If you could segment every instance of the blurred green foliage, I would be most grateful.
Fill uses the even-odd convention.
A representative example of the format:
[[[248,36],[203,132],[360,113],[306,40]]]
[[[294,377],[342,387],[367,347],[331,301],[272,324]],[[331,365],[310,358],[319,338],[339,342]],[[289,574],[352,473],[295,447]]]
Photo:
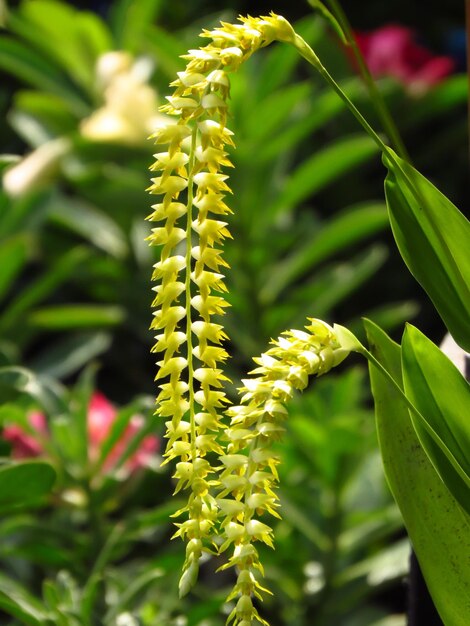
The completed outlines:
[[[115,438],[137,409],[147,415],[147,432],[162,432],[151,416],[153,371],[150,349],[150,273],[159,251],[147,247],[148,186],[152,147],[145,137],[171,80],[183,65],[179,55],[198,44],[197,31],[233,14],[230,9],[188,25],[180,19],[176,2],[169,22],[163,2],[116,0],[106,20],[56,0],[25,0],[9,12],[0,43],[0,67],[11,82],[0,104],[9,110],[1,132],[28,156],[6,155],[0,163],[5,182],[17,167],[16,186],[0,190],[0,381],[2,421],[27,427],[27,413],[35,408],[46,413],[52,436],[47,456],[58,477],[49,499],[14,511],[0,523],[0,608],[11,617],[7,624],[221,626],[220,606],[226,593],[212,579],[216,564],[207,561],[193,599],[178,600],[176,590],[183,554],[180,546],[167,541],[172,533],[168,516],[179,504],[168,500],[172,487],[168,470],[150,471],[135,478],[99,477],[98,468],[89,466],[85,423],[86,407],[95,384],[126,406],[117,415]],[[299,62],[295,50],[279,46],[259,53],[233,80],[231,127],[237,138],[231,187],[235,190],[230,225],[234,238],[227,247],[231,308],[225,322],[233,343],[230,375],[236,382],[271,337],[311,315],[338,321],[359,332],[359,317],[365,315],[391,331],[418,311],[390,242],[376,146],[359,132],[339,99]],[[265,601],[272,625],[305,626],[313,621],[320,626],[403,626],[404,617],[392,617],[387,601],[390,587],[399,595],[409,553],[400,518],[384,485],[363,371],[354,369],[317,384],[292,406],[288,435],[280,450],[283,516],[276,529],[277,550],[264,556],[275,599]],[[416,159],[432,166],[438,151],[454,146],[465,121],[459,112],[466,97],[465,77],[455,76],[415,101],[393,80],[380,80],[379,88],[405,135],[413,137],[433,129],[432,143],[416,147]],[[309,15],[295,27],[315,48],[352,100],[374,120],[366,90],[321,19]],[[122,63],[115,72],[128,81],[127,98],[108,90],[112,81],[99,67],[104,57]],[[120,122],[106,137],[90,130],[90,120]],[[100,366],[95,380],[85,366],[98,358]],[[160,14],[171,24],[171,31],[161,27]]]

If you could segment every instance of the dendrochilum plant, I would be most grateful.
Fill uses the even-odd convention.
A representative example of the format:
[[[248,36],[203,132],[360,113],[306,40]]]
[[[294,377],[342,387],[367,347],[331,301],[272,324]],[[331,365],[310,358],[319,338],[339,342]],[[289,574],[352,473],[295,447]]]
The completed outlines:
[[[164,462],[175,462],[176,491],[188,490],[187,504],[174,515],[183,519],[177,523],[177,535],[186,542],[186,557],[180,582],[180,595],[188,593],[196,581],[202,553],[228,553],[221,569],[236,568],[236,583],[227,600],[236,601],[227,621],[237,626],[266,623],[253,604],[253,598],[263,599],[263,568],[256,545],[258,541],[273,547],[273,532],[267,516],[279,517],[279,502],[276,493],[278,460],[271,445],[282,437],[288,402],[296,390],[304,390],[311,376],[320,376],[339,364],[353,350],[363,353],[404,403],[417,431],[427,433],[419,439],[435,468],[437,464],[425,443],[431,438],[436,451],[435,422],[431,427],[409,396],[403,394],[403,381],[386,368],[386,364],[366,350],[346,328],[310,318],[304,330],[286,330],[263,355],[254,359],[256,367],[242,383],[240,404],[232,407],[224,388],[228,381],[222,368],[229,355],[223,345],[228,338],[219,319],[226,309],[224,274],[227,265],[222,256],[223,241],[231,236],[225,219],[231,212],[226,200],[230,190],[225,169],[232,166],[226,149],[234,147],[233,134],[227,126],[230,73],[236,71],[254,52],[276,40],[292,43],[331,85],[382,150],[390,172],[387,198],[397,243],[413,274],[428,288],[419,266],[408,261],[409,249],[399,243],[409,232],[421,249],[419,254],[428,254],[428,239],[434,247],[433,262],[447,263],[446,251],[434,254],[437,244],[428,233],[436,226],[433,212],[427,223],[404,223],[397,208],[404,202],[429,208],[430,184],[386,146],[322,66],[314,52],[283,17],[273,14],[259,18],[241,17],[238,24],[221,23],[219,28],[201,33],[210,43],[184,56],[188,64],[172,84],[175,91],[161,111],[173,118],[157,129],[152,138],[163,150],[156,153],[150,192],[161,197],[148,219],[158,223],[149,236],[150,244],[161,246],[161,255],[153,273],[156,308],[152,328],[158,331],[153,351],[159,354],[157,414],[166,420],[168,442]],[[459,340],[462,336],[459,311],[448,318],[433,298],[441,315]],[[449,486],[459,512],[469,491],[458,493]],[[441,462],[434,474],[437,481],[446,480]],[[461,478],[468,475],[465,463],[457,461]],[[401,495],[393,492],[400,505]],[[453,626],[463,622],[445,621]]]
[[[156,154],[156,161],[151,168],[160,175],[152,180],[151,193],[163,196],[148,219],[162,223],[151,231],[150,243],[163,246],[153,277],[158,283],[154,305],[157,309],[152,327],[158,331],[154,351],[162,354],[156,379],[163,379],[157,401],[157,414],[168,419],[166,461],[176,459],[176,491],[187,487],[190,493],[187,505],[176,514],[187,516],[175,533],[188,543],[179,592],[186,594],[195,583],[202,553],[219,545],[219,551],[232,550],[225,567],[235,566],[239,575],[229,599],[239,599],[229,620],[245,626],[255,619],[262,621],[252,603],[252,594],[259,598],[263,588],[256,578],[263,570],[254,542],[260,541],[273,546],[272,528],[259,518],[266,512],[278,516],[276,459],[270,445],[280,437],[287,412],[285,405],[296,389],[305,389],[309,376],[323,374],[343,360],[348,352],[342,348],[333,329],[322,321],[310,319],[305,331],[288,331],[273,343],[273,347],[255,361],[258,366],[243,383],[241,404],[224,411],[228,401],[223,385],[227,380],[221,368],[228,355],[221,344],[227,337],[222,326],[214,321],[214,316],[223,314],[227,303],[222,294],[227,290],[220,269],[226,267],[221,248],[224,239],[230,236],[226,222],[220,219],[231,212],[224,199],[230,191],[222,168],[231,166],[225,147],[234,145],[231,131],[226,126],[230,87],[229,74],[259,48],[277,39],[294,39],[293,29],[284,18],[273,15],[264,18],[241,18],[241,24],[222,24],[220,29],[202,34],[212,40],[210,44],[185,56],[189,63],[173,84],[175,91],[162,111],[178,119],[156,130],[154,137],[157,144],[166,146],[166,150]],[[207,458],[212,452],[219,456],[217,468]],[[231,419],[228,426],[224,414]]]

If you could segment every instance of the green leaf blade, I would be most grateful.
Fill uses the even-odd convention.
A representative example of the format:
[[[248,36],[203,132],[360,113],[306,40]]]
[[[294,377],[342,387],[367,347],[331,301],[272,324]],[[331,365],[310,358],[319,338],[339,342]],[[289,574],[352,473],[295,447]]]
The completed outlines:
[[[436,472],[421,445],[411,422],[408,407],[399,393],[375,366],[370,366],[370,375],[376,410],[376,422],[385,473],[391,490],[403,516],[404,521],[432,597],[445,626],[466,626],[470,612],[470,519],[453,497]],[[371,352],[401,387],[402,381],[400,347],[372,322],[364,320]]]
[[[408,324],[403,338],[402,357],[403,378],[405,393],[420,413],[419,417],[411,412],[411,418],[422,445],[440,476],[461,506],[470,514],[470,423],[468,419],[470,408],[470,386],[449,359],[428,339],[417,329]]]
[[[428,294],[453,337],[466,351],[470,351],[470,257],[468,250],[470,239],[470,224],[455,206],[421,174],[390,151],[384,162],[389,170],[385,183],[385,192],[392,229],[399,251],[410,271]]]
[[[300,165],[286,184],[272,210],[273,215],[281,215],[292,207],[321,190],[338,179],[341,175],[353,170],[363,164],[378,152],[378,148],[371,138],[360,135],[352,135],[338,140],[315,154]]]
[[[56,478],[56,473],[51,465],[42,461],[26,461],[12,464],[6,465],[0,467],[0,510],[10,509],[12,507],[24,505],[29,502],[39,500],[48,494],[51,490]]]

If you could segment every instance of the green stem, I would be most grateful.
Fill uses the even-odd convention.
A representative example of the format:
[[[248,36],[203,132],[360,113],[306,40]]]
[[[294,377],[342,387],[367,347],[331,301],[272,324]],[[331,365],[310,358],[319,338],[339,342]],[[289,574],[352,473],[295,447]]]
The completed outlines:
[[[88,476],[83,485],[86,494],[88,511],[88,517],[90,544],[89,545],[90,552],[89,557],[92,564],[95,562],[97,555],[101,552],[104,541],[105,533],[103,514],[101,503],[96,501],[96,494],[91,485],[90,480]]]
[[[360,72],[367,87],[372,101],[386,133],[397,153],[406,161],[411,162],[408,152],[380,91],[377,87],[376,83],[371,74],[356,41],[349,21],[340,4],[337,0],[327,0],[335,17],[340,25],[346,40],[352,50]]]
[[[357,108],[326,69],[312,49],[297,33],[295,39],[292,43],[303,57],[314,67],[344,102],[349,109],[364,129],[380,148],[384,155],[391,159],[396,167],[399,168],[407,182],[410,190],[419,204],[423,207],[426,207],[427,201],[420,189],[410,177],[394,152],[384,142],[378,134],[367,121]],[[445,247],[445,242],[442,234],[431,213],[427,212],[427,216],[432,225],[434,233]],[[466,284],[461,272],[456,263],[454,258],[450,255],[449,262],[453,264],[457,277],[462,286],[466,289]]]
[[[192,133],[191,144],[188,167],[187,208],[186,247],[186,266],[185,287],[186,309],[186,330],[187,352],[188,371],[189,407],[191,431],[191,457],[193,464],[197,458],[195,412],[194,405],[194,382],[192,345],[191,292],[191,269],[192,259],[191,254],[192,248],[191,244],[192,234],[192,216],[193,194],[193,184],[196,142],[197,136],[197,126],[195,126]]]
[[[339,342],[343,349],[360,354],[366,358],[368,362],[374,365],[389,381],[399,393],[409,408],[416,416],[422,420],[422,416],[405,394],[402,388],[392,376],[385,368],[365,347],[350,330],[342,326],[335,324],[334,329]]]
[[[296,34],[293,44],[298,51],[321,75],[343,101],[367,133],[374,141],[383,152],[388,152],[388,147],[377,133],[367,121],[354,104],[344,92],[322,64],[318,57],[307,43],[300,35]]]

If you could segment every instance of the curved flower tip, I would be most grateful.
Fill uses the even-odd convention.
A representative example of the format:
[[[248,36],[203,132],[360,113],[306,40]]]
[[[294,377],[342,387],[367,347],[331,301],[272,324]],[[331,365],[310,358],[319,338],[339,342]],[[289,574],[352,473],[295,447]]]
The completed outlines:
[[[356,40],[372,75],[377,78],[387,76],[397,78],[412,94],[422,94],[443,80],[455,70],[455,64],[452,58],[445,56],[438,56],[417,43],[413,30],[403,26],[390,24],[368,33],[355,33]]]
[[[357,352],[361,353],[364,349],[364,347],[361,343],[350,330],[338,324],[334,324],[333,329],[338,341],[341,346],[347,353],[352,352]]]

